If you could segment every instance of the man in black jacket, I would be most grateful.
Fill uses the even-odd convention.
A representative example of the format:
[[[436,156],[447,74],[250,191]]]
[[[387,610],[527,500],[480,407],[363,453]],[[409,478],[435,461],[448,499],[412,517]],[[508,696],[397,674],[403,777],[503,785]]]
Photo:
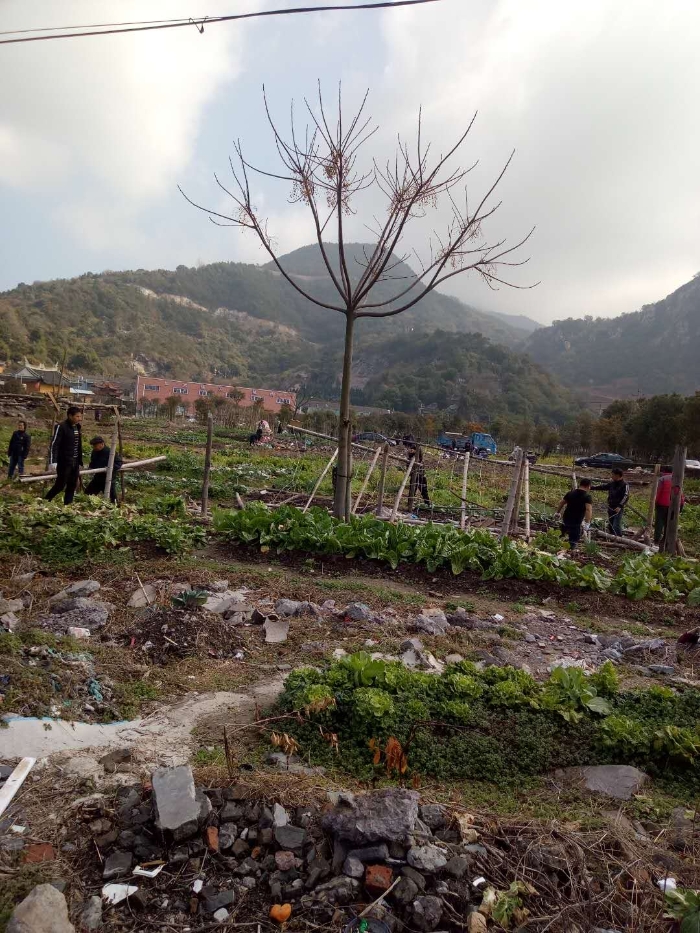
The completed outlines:
[[[29,453],[31,445],[31,437],[26,430],[26,422],[21,419],[18,423],[18,429],[13,432],[8,446],[9,466],[8,478],[12,479],[16,468],[18,476],[22,476],[24,472],[24,462]]]
[[[629,499],[630,491],[629,486],[623,479],[623,471],[619,468],[613,468],[612,473],[612,482],[591,487],[592,491],[608,491],[608,529],[611,534],[622,537],[623,531],[622,525],[624,509]]]
[[[92,451],[88,469],[107,468],[110,454],[110,447],[106,445],[104,439],[99,435],[90,440]],[[85,489],[85,493],[89,495],[102,495],[105,489],[106,479],[106,473],[100,473],[92,476],[88,485]],[[117,502],[115,479],[122,462],[119,454],[115,453],[112,479],[110,489],[110,499],[113,503]]]
[[[56,481],[46,497],[50,501],[65,489],[64,504],[71,504],[79,481],[79,469],[83,465],[81,424],[82,414],[79,408],[72,406],[67,409],[67,419],[57,427],[51,449],[51,461],[56,464]]]

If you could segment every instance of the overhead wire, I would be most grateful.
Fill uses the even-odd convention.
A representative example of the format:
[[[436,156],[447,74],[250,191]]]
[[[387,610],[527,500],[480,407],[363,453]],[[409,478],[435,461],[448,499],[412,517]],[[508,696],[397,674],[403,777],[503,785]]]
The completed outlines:
[[[83,27],[48,27],[32,30],[18,30],[0,35],[14,35],[18,37],[0,39],[0,45],[119,34],[186,27],[193,25],[202,34],[206,26],[220,23],[267,17],[305,14],[321,12],[362,11],[416,6],[429,3],[442,2],[442,0],[376,0],[376,2],[353,4],[336,4],[268,10],[218,16],[191,17],[186,19],[155,21],[147,21],[131,24],[106,24]],[[57,29],[82,30],[61,32],[51,31]],[[38,35],[25,35],[29,32],[49,33]]]

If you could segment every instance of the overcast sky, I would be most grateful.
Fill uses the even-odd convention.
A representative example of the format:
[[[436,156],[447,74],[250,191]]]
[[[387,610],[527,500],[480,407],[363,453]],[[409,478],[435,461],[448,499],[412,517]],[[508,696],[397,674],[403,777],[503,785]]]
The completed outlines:
[[[370,111],[382,128],[367,154],[385,157],[392,152],[396,132],[409,133],[422,104],[425,136],[442,151],[478,109],[479,115],[462,157],[465,164],[480,159],[469,185],[474,198],[515,148],[516,156],[499,190],[503,204],[493,222],[491,234],[515,239],[537,226],[527,250],[531,263],[512,277],[521,285],[542,281],[533,291],[490,290],[470,276],[453,279],[449,290],[479,307],[530,315],[543,322],[570,316],[619,314],[664,297],[700,271],[700,107],[696,104],[700,77],[700,4],[695,0],[638,0],[624,5],[598,0],[445,0],[409,10],[318,14],[207,27],[201,36],[192,28],[0,47],[0,287],[106,269],[149,268],[222,260],[265,261],[257,244],[239,231],[215,228],[180,197],[176,185],[214,207],[221,204],[211,173],[225,172],[233,138],[241,137],[250,157],[274,168],[273,152],[260,101],[263,81],[275,111],[284,121],[291,99],[314,94],[317,77],[331,95],[341,79],[348,107],[370,87]],[[85,0],[1,0],[0,29],[226,13],[297,5],[291,0]],[[312,236],[302,209],[288,205],[284,188],[262,182],[255,190],[281,252],[306,244]],[[368,238],[359,216],[350,231],[358,240]]]

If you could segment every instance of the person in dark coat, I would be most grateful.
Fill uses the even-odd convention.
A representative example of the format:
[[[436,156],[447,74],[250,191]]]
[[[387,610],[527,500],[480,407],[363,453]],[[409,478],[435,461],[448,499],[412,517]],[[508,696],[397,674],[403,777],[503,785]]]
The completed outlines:
[[[57,428],[51,448],[51,461],[56,464],[56,481],[47,494],[46,499],[51,500],[64,491],[64,504],[71,504],[78,484],[80,467],[83,465],[81,428],[82,414],[79,408],[75,406],[70,406],[67,411],[67,418]]]
[[[90,440],[92,451],[88,469],[108,468],[110,454],[110,447],[106,445],[104,439],[99,435]],[[106,473],[93,474],[84,492],[89,495],[102,495],[105,489],[106,479]],[[112,479],[110,489],[110,499],[113,504],[117,501],[116,488],[116,475],[122,464],[121,458],[117,452],[115,454]]]
[[[8,478],[12,479],[16,468],[18,476],[22,476],[24,472],[24,462],[29,454],[31,443],[31,436],[27,433],[25,421],[21,420],[18,423],[18,428],[13,432],[8,446],[9,466]]]
[[[608,491],[608,532],[616,536],[623,536],[623,523],[624,509],[628,502],[630,494],[629,484],[624,479],[624,471],[619,468],[613,468],[610,483],[591,486],[591,491]]]

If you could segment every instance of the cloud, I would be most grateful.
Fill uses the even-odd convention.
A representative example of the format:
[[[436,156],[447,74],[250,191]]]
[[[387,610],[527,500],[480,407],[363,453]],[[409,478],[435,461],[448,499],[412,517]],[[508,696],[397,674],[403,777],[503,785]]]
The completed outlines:
[[[500,310],[523,311],[543,320],[581,314],[615,314],[658,299],[690,278],[698,266],[697,239],[700,187],[696,156],[700,143],[700,113],[695,100],[700,77],[700,58],[695,51],[700,19],[699,4],[675,0],[660,6],[651,0],[613,6],[605,0],[529,0],[475,0],[468,4],[445,2],[424,10],[395,11],[383,17],[388,60],[380,96],[383,113],[408,126],[420,102],[437,149],[443,148],[476,109],[480,113],[466,153],[482,160],[474,182],[483,187],[513,146],[517,155],[499,191],[504,202],[493,228],[515,239],[535,223],[538,229],[530,246],[531,266],[516,281],[543,280],[533,291],[490,293],[472,279],[454,279],[452,289],[462,297]]]
[[[0,62],[0,84],[5,90],[0,108],[0,185],[45,197],[50,211],[80,243],[109,245],[109,227],[117,230],[117,244],[128,232],[138,213],[174,187],[176,178],[194,156],[203,110],[219,87],[237,76],[240,65],[240,30],[211,27],[201,41],[192,28],[99,38],[69,40],[4,47]],[[3,28],[8,29],[56,23],[114,21],[115,4],[83,0],[62,2],[59,20],[55,3],[37,0],[30,11],[22,0],[11,0],[3,6]],[[117,11],[119,21],[147,19],[156,16],[194,16],[208,12],[203,0],[168,3],[167,15],[157,4],[122,0]]]

